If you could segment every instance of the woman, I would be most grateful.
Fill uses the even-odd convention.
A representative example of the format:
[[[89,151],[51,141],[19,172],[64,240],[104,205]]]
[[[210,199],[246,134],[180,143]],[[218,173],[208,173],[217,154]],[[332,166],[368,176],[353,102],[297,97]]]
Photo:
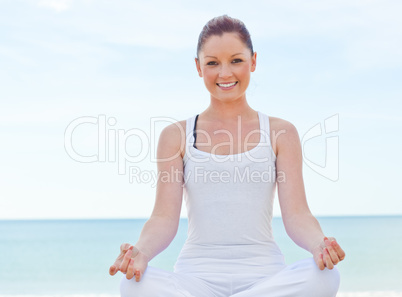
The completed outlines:
[[[247,103],[246,93],[251,73],[256,69],[256,57],[248,31],[242,22],[224,15],[210,20],[200,34],[195,61],[198,73],[210,93],[210,105],[205,111],[188,119],[166,127],[161,133],[157,151],[159,176],[164,177],[158,180],[155,205],[151,216],[144,226],[138,241],[134,246],[126,243],[121,245],[121,252],[115,263],[110,267],[110,274],[114,275],[119,270],[125,274],[121,284],[121,296],[171,297],[175,296],[196,297],[228,297],[288,296],[325,297],[335,296],[339,286],[339,273],[334,266],[345,257],[345,253],[334,238],[326,238],[318,222],[312,215],[307,204],[303,182],[301,146],[296,128],[289,122],[252,109]],[[288,234],[295,243],[312,253],[313,258],[286,265],[282,254],[273,238],[271,227],[273,199],[276,185],[284,224]],[[148,266],[148,262],[170,244],[177,231],[184,190],[189,222],[188,237],[172,272]]]

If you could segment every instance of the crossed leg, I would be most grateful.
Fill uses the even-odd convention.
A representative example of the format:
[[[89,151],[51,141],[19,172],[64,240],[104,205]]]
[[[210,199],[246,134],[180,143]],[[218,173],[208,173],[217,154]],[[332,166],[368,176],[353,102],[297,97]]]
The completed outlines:
[[[332,270],[326,269],[322,271],[319,269],[312,258],[308,258],[286,266],[285,268],[273,276],[261,279],[252,285],[247,289],[229,296],[232,297],[267,297],[265,296],[276,297],[335,297],[339,287],[340,279],[339,273],[336,267]]]
[[[134,278],[129,280],[124,276],[121,281],[120,288],[121,297],[215,297],[215,296],[208,286],[201,280],[192,276],[183,274],[179,274],[154,267],[148,266],[142,277],[140,282],[136,282]]]
[[[229,297],[335,297],[339,287],[340,278],[339,273],[336,267],[332,270],[326,269],[322,271],[318,268],[312,258],[308,258],[289,265],[274,275],[269,277],[264,277],[245,288],[244,277],[240,273],[236,276],[232,275],[228,275],[227,280],[232,283],[232,290],[233,294]],[[149,265],[140,282],[136,282],[134,279],[128,280],[123,276],[120,287],[121,297],[212,297],[223,296],[222,292],[207,282],[189,274],[181,274],[164,270],[150,266]],[[222,277],[218,283],[222,284],[225,282]],[[236,289],[236,282],[239,286]]]

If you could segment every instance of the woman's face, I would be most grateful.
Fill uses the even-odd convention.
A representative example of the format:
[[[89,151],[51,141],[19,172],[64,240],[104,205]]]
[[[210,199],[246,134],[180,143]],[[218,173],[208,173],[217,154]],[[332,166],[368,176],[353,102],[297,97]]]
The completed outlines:
[[[245,97],[245,93],[250,81],[250,73],[254,71],[256,66],[256,52],[252,56],[250,49],[242,42],[237,33],[225,33],[221,36],[214,35],[208,38],[199,54],[199,60],[196,59],[197,69],[200,77],[203,77],[206,87],[211,94],[211,97],[225,102]]]

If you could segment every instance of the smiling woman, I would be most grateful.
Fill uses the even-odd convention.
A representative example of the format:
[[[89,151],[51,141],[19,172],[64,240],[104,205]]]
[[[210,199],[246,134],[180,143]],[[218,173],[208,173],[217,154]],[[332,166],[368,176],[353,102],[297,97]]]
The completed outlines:
[[[199,76],[204,78],[204,82],[211,95],[211,100],[229,100],[238,99],[242,100],[249,84],[250,80],[250,73],[255,71],[256,63],[256,53],[252,53],[252,49],[245,47],[242,40],[237,33],[225,33],[220,36],[214,35],[205,40],[198,58],[196,58],[196,64]]]
[[[213,19],[206,24],[200,35],[195,61],[197,70],[210,94],[210,106],[201,113],[166,127],[161,134],[158,146],[158,176],[155,205],[151,217],[146,223],[136,244],[123,243],[120,248],[120,254],[110,269],[112,276],[119,271],[125,274],[121,283],[121,295],[125,297],[209,297],[260,297],[265,296],[334,297],[339,287],[339,274],[334,265],[345,258],[345,253],[334,238],[325,237],[318,222],[312,215],[307,204],[302,177],[302,164],[300,140],[296,128],[289,122],[252,109],[247,103],[246,94],[251,74],[256,68],[256,54],[253,49],[249,33],[242,22],[224,15]],[[286,231],[293,241],[311,253],[312,257],[289,265],[285,264],[284,257],[273,237],[272,226],[273,203],[276,186]],[[183,194],[186,202],[188,217],[188,237],[182,249],[172,272],[148,266],[148,262],[168,246],[177,233]],[[160,173],[178,172],[181,178],[162,179]]]

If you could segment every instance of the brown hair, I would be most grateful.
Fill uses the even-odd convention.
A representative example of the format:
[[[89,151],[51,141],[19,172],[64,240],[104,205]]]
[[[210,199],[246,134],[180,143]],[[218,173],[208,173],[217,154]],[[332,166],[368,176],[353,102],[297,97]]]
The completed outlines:
[[[246,46],[250,49],[252,55],[254,54],[253,47],[251,39],[249,32],[243,22],[237,19],[230,17],[227,15],[223,15],[214,18],[207,22],[207,24],[203,28],[199,36],[197,48],[197,58],[198,60],[198,55],[206,41],[210,37],[216,35],[221,36],[225,33],[237,33]]]

